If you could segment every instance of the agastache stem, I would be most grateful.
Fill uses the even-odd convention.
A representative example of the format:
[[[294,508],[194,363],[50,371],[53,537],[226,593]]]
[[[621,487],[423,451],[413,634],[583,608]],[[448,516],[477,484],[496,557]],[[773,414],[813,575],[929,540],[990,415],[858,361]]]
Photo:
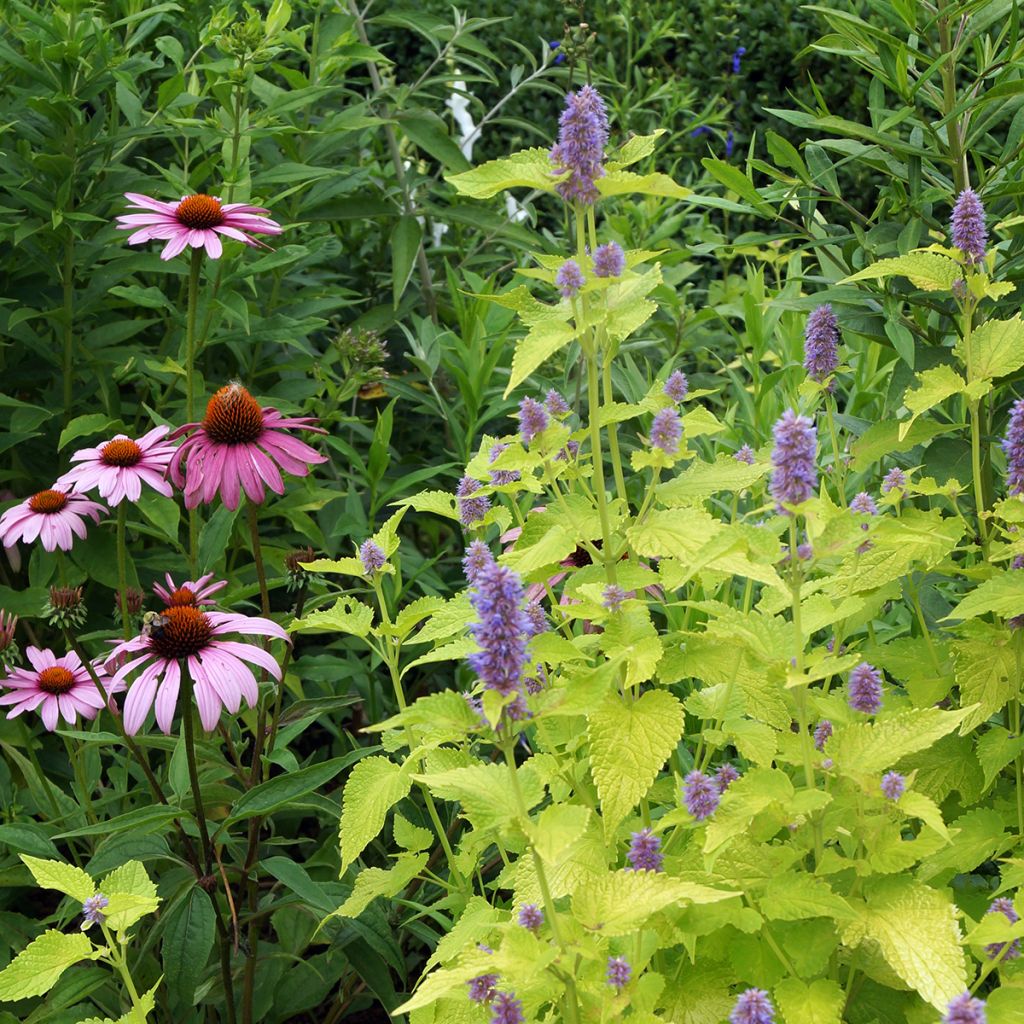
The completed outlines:
[[[827,416],[833,455],[833,470],[840,504],[843,508],[847,507],[845,492],[845,479],[846,467],[843,461],[838,442],[838,436],[835,423],[836,403],[833,395],[826,392],[825,399]]]

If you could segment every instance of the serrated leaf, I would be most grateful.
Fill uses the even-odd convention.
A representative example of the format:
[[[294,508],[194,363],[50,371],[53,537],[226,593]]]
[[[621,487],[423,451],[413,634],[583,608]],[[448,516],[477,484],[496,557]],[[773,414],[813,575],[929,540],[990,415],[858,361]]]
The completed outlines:
[[[504,393],[505,398],[549,358],[572,341],[579,333],[579,329],[568,321],[550,319],[533,324],[528,333],[517,345],[513,357],[510,377]]]
[[[987,320],[972,332],[970,347],[972,379],[993,379],[1009,375],[1024,366],[1024,321],[1019,314],[1010,320]]]
[[[548,149],[535,147],[512,154],[506,157],[490,161],[468,171],[453,175],[447,175],[446,180],[453,185],[458,193],[477,199],[487,199],[507,189],[522,187],[548,192],[554,191],[555,185],[569,175],[556,175]]]
[[[22,854],[21,859],[32,874],[36,882],[41,888],[55,890],[65,894],[81,903],[96,894],[96,887],[92,878],[81,868],[58,861],[45,860]]]
[[[460,802],[464,812],[475,829],[504,828],[521,816],[511,781],[509,765],[492,763],[473,765],[416,777],[416,781],[425,781],[433,793],[443,799]],[[544,796],[544,789],[532,764],[527,763],[515,768],[527,811],[539,804]]]
[[[567,850],[585,833],[591,817],[591,811],[586,806],[557,804],[548,807],[541,813],[535,823],[530,823],[527,833],[533,847],[547,865],[554,866],[558,864]]]
[[[1016,660],[1012,635],[1009,631],[987,623],[971,622],[969,635],[951,642],[955,679],[960,691],[960,704],[965,707],[976,705],[961,726],[961,733],[965,734],[984,722],[1018,695],[1019,685],[1016,676]]]
[[[852,469],[856,472],[864,472],[883,457],[907,451],[941,434],[950,432],[964,425],[955,423],[943,423],[916,419],[904,430],[905,423],[889,420],[873,423],[852,445],[851,450],[853,457]]]
[[[364,637],[368,634],[372,626],[374,615],[373,608],[353,598],[342,597],[329,608],[311,612],[300,619],[293,620],[288,627],[289,632],[328,633],[339,632]]]
[[[944,364],[925,371],[918,375],[916,388],[908,388],[903,397],[903,402],[912,414],[910,419],[900,423],[899,434],[900,441],[904,439],[918,416],[950,397],[963,392],[966,386],[965,380],[950,366]]]
[[[407,796],[410,790],[412,762],[402,766],[384,757],[370,757],[362,760],[353,769],[345,785],[339,829],[341,848],[341,875],[351,865],[373,839],[381,832],[389,809]]]
[[[662,484],[658,489],[658,499],[665,505],[687,505],[721,491],[738,492],[750,488],[770,472],[771,467],[768,461],[751,465],[738,461],[730,455],[719,455],[713,464],[697,459],[674,479]]]
[[[894,276],[906,277],[918,288],[928,291],[951,291],[954,282],[962,277],[962,269],[956,261],[936,253],[914,252],[903,256],[879,261],[837,283],[845,284],[861,280],[879,280]]]
[[[981,583],[970,593],[946,616],[946,620],[967,620],[993,612],[1005,619],[1020,614],[1024,606],[1024,572],[1009,569]]]
[[[934,708],[907,710],[877,722],[859,722],[838,728],[830,741],[829,750],[837,769],[861,776],[876,776],[888,769],[903,757],[924,749],[957,728],[968,714],[970,710],[944,711]]]
[[[114,894],[129,894],[146,898],[157,898],[157,887],[149,877],[144,865],[140,861],[130,860],[115,869],[103,878],[98,888],[108,897]]]
[[[411,824],[404,816],[396,812],[393,821],[393,833],[395,841],[403,850],[415,853],[430,849],[433,844],[433,835],[429,829]]]
[[[96,959],[102,955],[102,950],[95,949],[88,936],[80,932],[67,934],[54,930],[48,930],[27,945],[0,974],[0,1001],[13,1001],[44,994],[50,990],[65,970],[83,959]]]
[[[451,493],[442,491],[424,491],[394,504],[410,507],[421,512],[430,512],[454,520],[459,520],[459,513],[455,498]]]
[[[856,915],[847,902],[833,891],[825,880],[811,875],[789,872],[771,878],[765,892],[760,901],[760,910],[770,920],[794,921],[815,917],[828,917],[840,920],[848,920]]]
[[[683,728],[683,707],[673,695],[663,690],[650,690],[633,702],[625,702],[619,697],[611,696],[589,717],[588,728],[590,768],[599,794],[606,839],[613,836],[618,826],[645,795],[680,739]]]
[[[1024,737],[1015,736],[1002,726],[992,726],[977,742],[976,753],[985,775],[985,789],[989,787],[1001,771],[1013,760],[1024,751]]]
[[[391,869],[365,868],[358,876],[350,896],[330,917],[358,917],[374,899],[382,896],[389,898],[398,894],[415,878],[428,859],[428,854],[421,853],[413,855],[401,855]]]
[[[918,876],[923,882],[947,872],[958,873],[973,870],[1011,845],[1014,839],[1004,832],[1002,819],[999,813],[989,808],[975,808],[949,824],[951,843],[924,860],[918,870]]]
[[[827,979],[817,979],[809,984],[797,978],[785,978],[774,987],[774,994],[786,1024],[840,1024],[846,999],[843,989],[834,981]]]
[[[136,923],[144,916],[155,912],[158,908],[160,900],[154,896],[150,897],[121,892],[110,895],[107,907],[103,909],[107,924],[114,932],[123,932]]]

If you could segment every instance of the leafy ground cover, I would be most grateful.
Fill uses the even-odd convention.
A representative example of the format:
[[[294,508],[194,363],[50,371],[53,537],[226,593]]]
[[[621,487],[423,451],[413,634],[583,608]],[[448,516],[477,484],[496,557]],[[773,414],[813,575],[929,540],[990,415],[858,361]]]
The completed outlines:
[[[513,14],[347,4],[67,3],[3,6],[4,163],[0,166],[3,505],[0,514],[0,793],[0,1021],[97,1022],[609,1022],[713,1024],[1020,1024],[1024,1016],[1022,643],[1024,567],[1024,322],[1020,317],[1022,57],[1016,9],[1000,2],[772,7],[785,30],[730,5],[525,8]]]

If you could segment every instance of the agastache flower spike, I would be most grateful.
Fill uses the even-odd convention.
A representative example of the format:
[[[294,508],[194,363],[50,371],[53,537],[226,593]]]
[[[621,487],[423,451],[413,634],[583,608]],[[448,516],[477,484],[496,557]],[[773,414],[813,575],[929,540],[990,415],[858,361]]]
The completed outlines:
[[[629,596],[625,590],[620,586],[616,584],[607,584],[602,591],[602,604],[608,611],[615,612],[619,611],[623,604]]]
[[[493,485],[498,486],[507,485],[519,481],[521,477],[520,472],[515,470],[490,470],[490,480]],[[490,462],[493,464],[508,447],[508,444],[497,443],[490,448]]]
[[[604,148],[608,140],[608,120],[604,103],[596,89],[586,84],[577,93],[569,93],[566,99],[566,107],[560,118],[559,139],[550,154],[555,173],[560,175],[568,172],[570,176],[555,187],[566,201],[586,206],[595,203],[600,194],[594,182],[605,174],[603,166]]]
[[[553,416],[557,418],[561,418],[567,415],[570,411],[570,407],[562,395],[556,389],[550,389],[546,395],[544,404],[548,412]]]
[[[491,1005],[492,1011],[491,1024],[524,1024],[525,1018],[523,1013],[521,1001],[515,998],[514,992],[505,993],[497,992],[493,996]]]
[[[661,872],[664,858],[660,851],[661,847],[661,839],[653,833],[649,827],[638,832],[632,833],[630,846],[627,855],[631,870]]]
[[[966,991],[950,1000],[946,1013],[942,1019],[942,1024],[986,1024],[987,1020],[984,1001],[972,997],[970,993]]]
[[[97,893],[83,901],[82,919],[81,930],[86,930],[93,924],[102,924],[107,917],[103,912],[109,904],[109,899],[101,893]]]
[[[519,432],[522,439],[525,443],[531,442],[535,437],[543,432],[548,427],[549,421],[548,413],[544,406],[532,398],[526,397],[521,401],[519,409],[520,428]]]
[[[366,575],[371,576],[382,568],[386,561],[386,556],[380,547],[372,540],[367,540],[359,547],[359,557],[362,563]]]
[[[680,441],[682,436],[682,422],[676,410],[671,408],[661,409],[654,417],[650,432],[650,443],[652,447],[659,449],[670,455],[678,454]]]
[[[772,454],[773,470],[770,487],[780,513],[789,514],[783,504],[797,505],[812,497],[817,487],[816,448],[816,429],[810,420],[789,409],[785,411],[772,430],[775,442]]]
[[[486,544],[479,540],[475,540],[467,546],[463,562],[464,573],[467,580],[471,585],[476,583],[480,573],[488,566],[494,563],[494,558]]]
[[[839,362],[838,349],[840,338],[838,323],[830,304],[824,304],[817,307],[807,319],[805,330],[805,350],[804,367],[811,379],[820,384],[833,374]],[[834,381],[827,386],[830,391],[834,389]]]
[[[960,193],[953,208],[950,225],[952,245],[961,250],[969,263],[977,263],[985,259],[987,239],[984,208],[977,194],[968,187]]]
[[[1019,939],[1015,939],[1009,944],[1009,948],[1003,953],[1007,943],[999,942],[988,944],[985,949],[986,955],[991,961],[1000,957],[1003,962],[1018,959],[1021,955],[1021,944]],[[1011,899],[1005,897],[1001,897],[992,901],[988,909],[987,914],[1000,913],[1013,925],[1021,920]]]
[[[599,278],[616,278],[621,276],[625,269],[625,255],[620,245],[613,241],[598,247],[595,251],[593,257],[593,271],[595,276]]]
[[[882,707],[882,683],[881,676],[875,668],[866,662],[862,662],[851,670],[848,682],[848,703],[853,709],[867,714],[876,714]]]
[[[899,800],[905,790],[905,779],[903,775],[898,772],[890,771],[883,776],[880,785],[882,792],[888,800],[895,802]]]
[[[536,933],[544,924],[544,914],[536,904],[525,904],[520,909],[517,920],[520,926],[525,928]]]
[[[632,975],[632,968],[626,959],[622,957],[609,957],[607,963],[607,976],[608,984],[619,991],[629,983]]]
[[[460,522],[465,527],[469,527],[484,519],[490,508],[489,498],[485,495],[472,496],[482,487],[481,483],[468,476],[464,476],[460,481],[456,493],[458,500]]]
[[[689,811],[697,821],[701,821],[709,817],[717,808],[720,801],[721,795],[713,780],[698,770],[693,770],[685,777],[683,786],[685,803]]]
[[[717,770],[714,777],[714,782],[719,793],[724,793],[729,786],[740,778],[740,773],[731,763],[725,762]]]
[[[729,1017],[730,1024],[774,1024],[774,1008],[767,991],[755,988],[749,988],[738,997]]]
[[[880,489],[882,494],[887,494],[894,490],[904,491],[906,484],[906,476],[902,469],[895,467],[888,472],[884,478]]]
[[[670,375],[665,382],[663,389],[663,393],[678,404],[684,400],[688,392],[688,381],[686,375],[681,371],[675,369]]]
[[[752,448],[748,444],[744,444],[740,449],[735,452],[733,456],[734,460],[745,464],[752,465],[756,462],[756,456]]]
[[[815,728],[814,733],[814,747],[819,751],[823,751],[825,743],[833,735],[833,726],[830,720],[825,719],[819,722]]]
[[[478,573],[470,599],[479,619],[470,630],[481,650],[469,655],[468,662],[487,688],[506,695],[520,691],[531,623],[523,607],[523,586],[519,576],[507,567],[492,563]]]
[[[1019,399],[1012,405],[1006,435],[1001,445],[1006,455],[1008,492],[1012,495],[1024,493],[1024,399]]]
[[[570,259],[564,262],[556,273],[555,282],[564,298],[574,298],[585,284],[585,279],[577,262]]]

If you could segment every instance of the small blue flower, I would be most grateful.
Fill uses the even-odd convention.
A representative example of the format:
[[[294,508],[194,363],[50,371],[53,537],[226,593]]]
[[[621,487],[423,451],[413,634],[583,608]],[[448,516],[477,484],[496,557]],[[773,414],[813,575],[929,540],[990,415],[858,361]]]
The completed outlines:
[[[702,135],[711,133],[711,128],[705,125],[699,125],[690,132],[690,136],[694,138],[698,137]]]
[[[732,157],[734,146],[734,133],[730,128],[727,133],[725,151],[727,157]]]
[[[746,48],[741,46],[732,54],[732,73],[736,75],[740,74],[741,70],[741,58],[747,53]]]

